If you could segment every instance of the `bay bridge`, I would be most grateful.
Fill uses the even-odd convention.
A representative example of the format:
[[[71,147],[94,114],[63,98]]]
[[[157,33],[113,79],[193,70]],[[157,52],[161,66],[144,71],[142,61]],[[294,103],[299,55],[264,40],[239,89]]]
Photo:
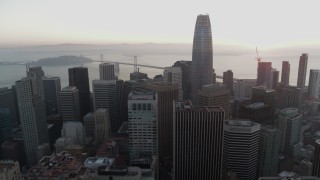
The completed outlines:
[[[166,68],[164,67],[156,66],[152,65],[140,64],[137,63],[137,56],[134,56],[134,63],[123,62],[115,61],[103,60],[103,55],[100,55],[100,60],[93,59],[91,60],[95,62],[108,63],[112,63],[125,65],[134,66],[135,73],[137,71],[138,67],[138,66],[143,67],[158,69],[164,70]],[[216,78],[219,79],[223,79],[223,76],[219,75],[216,75]],[[234,81],[238,81],[239,79],[234,78]]]

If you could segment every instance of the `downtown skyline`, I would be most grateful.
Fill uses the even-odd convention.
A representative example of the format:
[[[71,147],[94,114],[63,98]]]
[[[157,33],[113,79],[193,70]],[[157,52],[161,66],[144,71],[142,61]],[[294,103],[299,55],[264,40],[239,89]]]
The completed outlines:
[[[300,2],[283,1],[279,2],[274,1],[262,2],[249,1],[241,2],[194,1],[188,2],[177,1],[173,2],[163,1],[159,2],[137,1],[133,2],[119,1],[110,3],[102,1],[80,1],[57,1],[51,2],[34,0],[26,2],[10,1],[5,0],[0,3],[0,47],[10,47],[68,43],[79,44],[142,43],[146,42],[161,43],[174,43],[191,44],[194,24],[190,19],[195,19],[195,15],[208,13],[212,20],[213,46],[220,44],[235,45],[247,47],[257,46],[263,48],[282,47],[300,45],[314,45],[319,44],[320,35],[318,34],[320,27],[314,22],[314,18],[319,16],[316,1]]]

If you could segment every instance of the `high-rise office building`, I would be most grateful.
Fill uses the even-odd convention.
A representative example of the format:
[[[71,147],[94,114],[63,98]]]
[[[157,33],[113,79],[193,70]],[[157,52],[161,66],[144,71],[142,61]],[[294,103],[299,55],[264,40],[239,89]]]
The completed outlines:
[[[255,123],[247,120],[240,120],[228,120],[224,122],[224,131],[223,154],[223,166],[224,168],[236,173],[238,180],[256,180],[257,178],[259,147],[260,128],[260,124]]]
[[[272,79],[271,78],[272,74],[271,73],[272,67],[272,63],[270,62],[258,62],[258,66],[257,79],[256,85],[259,86],[265,86],[267,88],[271,88]]]
[[[32,100],[34,109],[34,113],[36,120],[36,124],[39,140],[39,144],[46,143],[50,142],[49,141],[49,137],[47,123],[47,119],[45,106],[45,102],[38,96],[33,96]]]
[[[249,119],[252,121],[261,125],[273,125],[274,123],[274,110],[271,106],[261,102],[259,102],[248,104],[244,102],[240,105],[239,117],[245,119]]]
[[[133,160],[138,158],[142,155],[157,155],[158,136],[157,131],[157,104],[156,95],[154,91],[146,90],[132,90],[129,95],[128,104],[128,121],[129,139],[129,143],[130,159]]]
[[[106,139],[110,137],[111,133],[111,129],[110,122],[109,113],[108,109],[97,109],[94,114],[95,120],[95,142],[96,144],[100,144],[104,142],[105,142]]]
[[[0,108],[8,108],[10,114],[11,122],[9,123],[14,124],[18,124],[19,120],[18,108],[15,103],[15,97],[13,89],[4,88],[0,88]]]
[[[184,100],[186,101],[175,101],[174,105],[173,132],[173,179],[178,180],[182,179],[187,180],[201,179],[202,180],[211,180],[213,179],[218,180],[222,178],[223,145],[223,133],[224,111],[219,107],[210,107],[206,106],[196,107],[192,106],[190,101]]]
[[[279,151],[280,135],[280,131],[277,129],[272,127],[262,126],[261,125],[260,141],[260,145],[259,152],[260,150],[259,161],[259,166],[260,170],[259,171],[259,175],[260,177],[267,176],[276,176],[278,172]]]
[[[147,83],[146,86],[147,89],[152,90],[156,92],[157,105],[158,111],[157,115],[158,119],[157,127],[158,129],[158,155],[160,159],[167,157],[172,157],[172,138],[173,126],[172,121],[173,115],[172,117],[173,109],[173,101],[178,99],[178,89],[176,85],[171,85],[173,84],[163,82],[163,83],[159,82],[157,83]]]
[[[192,61],[184,61],[180,60],[182,61],[176,61],[173,66],[174,67],[180,67],[182,72],[182,84],[183,98],[181,99],[191,99],[191,88],[192,70]]]
[[[215,69],[213,69],[213,82],[211,83],[215,84],[216,82],[217,74],[216,76]]]
[[[86,67],[74,67],[68,69],[69,79],[69,86],[74,86],[79,90],[79,94],[80,114],[80,118],[81,118],[89,112],[90,112],[91,107],[90,106],[90,88],[89,83],[88,68]]]
[[[64,138],[72,138],[72,139],[75,144],[79,144],[82,145],[86,143],[86,140],[85,129],[82,123],[83,122],[75,121],[65,121],[61,130],[61,137]],[[57,142],[59,140],[58,138]]]
[[[27,66],[27,76],[30,80],[31,78],[32,86],[32,94],[35,95],[39,96],[43,101],[44,99],[44,92],[42,79],[44,76],[44,71],[43,71],[41,66],[33,67],[31,67]]]
[[[234,91],[233,96],[236,101],[237,100],[246,98],[246,90],[247,86],[245,82],[243,80],[239,80],[233,83],[233,93]]]
[[[104,108],[109,110],[109,114],[111,126],[111,130],[113,133],[117,131],[121,125],[118,120],[119,115],[118,114],[117,90],[117,81],[115,80],[93,80],[92,83],[93,96],[93,100],[94,110],[96,110],[100,108]]]
[[[302,101],[303,89],[294,86],[282,85],[284,86],[279,86],[276,91],[277,95],[277,104],[280,109],[283,109],[291,107],[300,109],[300,106]]]
[[[198,90],[200,90],[203,85],[212,84],[213,82],[213,57],[212,40],[211,27],[209,15],[198,15],[195,27],[194,34],[193,44],[192,59],[192,99],[193,103],[197,104],[198,100]]]
[[[77,88],[73,86],[69,86],[64,88],[60,91],[60,101],[61,113],[63,121],[81,121],[80,114],[79,96],[79,92]]]
[[[233,74],[232,70],[228,70],[224,72],[223,73],[223,85],[224,83],[229,90],[230,90],[230,94],[233,94]]]
[[[299,114],[298,109],[294,108],[287,108],[282,110],[281,111],[279,115],[278,124],[278,125],[280,132],[280,138],[281,136],[280,143],[280,151],[281,153],[285,153],[291,155],[295,155],[294,148],[292,147],[299,143],[300,143],[300,137],[302,125],[302,116],[303,115]]]
[[[11,135],[12,131],[12,122],[10,116],[10,112],[8,108],[0,108],[0,143],[3,143]]]
[[[275,70],[277,69],[273,69],[271,70],[272,76],[272,81],[271,79],[272,83],[270,84],[272,84],[270,88],[273,89],[274,89],[278,86],[279,80],[279,71]]]
[[[47,115],[60,113],[60,96],[61,86],[60,77],[44,77],[43,79],[42,77],[44,93],[46,108]]]
[[[172,84],[176,84],[178,88],[178,99],[181,100],[183,99],[182,81],[182,72],[181,67],[166,67],[163,74],[164,80],[166,82],[168,82]]]
[[[27,70],[27,77],[40,77],[38,78],[44,77],[45,73],[44,75],[44,71],[43,71],[41,66],[37,66],[33,67],[28,67]]]
[[[229,119],[230,111],[230,91],[227,87],[226,85],[217,83],[216,84],[206,85],[203,86],[201,90],[199,90],[199,98],[198,105],[203,106],[213,106],[222,107],[222,108],[225,112],[225,119]]]
[[[118,80],[116,81],[117,97],[117,109],[118,117],[117,115],[118,120],[116,126],[116,128],[120,128],[123,122],[128,121],[128,104],[127,106],[128,100],[128,96],[130,92],[131,88],[129,84],[126,82],[122,80]]]
[[[305,83],[307,70],[308,58],[308,54],[303,54],[300,56],[299,65],[298,74],[297,83],[297,87],[302,88],[306,87],[305,86]]]
[[[261,86],[257,87],[253,87],[251,93],[251,99],[252,103],[261,102],[268,105],[272,107],[272,109],[275,109],[276,101],[276,94],[275,90],[267,89]]]
[[[33,97],[32,92],[32,86],[31,79],[27,78],[24,78],[15,82],[16,87],[18,103],[20,118],[21,127],[24,140],[25,154],[26,152],[27,162],[28,166],[32,166],[36,161],[36,149],[39,144],[38,130],[37,127],[36,123],[37,123],[35,115],[33,103],[32,98]]]
[[[114,64],[108,63],[101,63],[103,64],[99,64],[99,70],[100,76],[100,80],[115,80],[115,69]]]
[[[320,139],[318,139],[315,141],[316,143],[314,154],[313,166],[312,171],[312,175],[317,177],[320,178]]]
[[[85,128],[85,132],[87,137],[94,137],[95,135],[95,119],[94,114],[95,113],[91,112],[87,114],[83,117],[83,125]]]
[[[320,79],[320,70],[311,69],[310,71],[309,78],[308,95],[311,98],[315,98],[316,100],[319,96]]]
[[[281,79],[281,83],[288,85],[289,85],[290,73],[290,65],[289,61],[282,61],[282,66]]]

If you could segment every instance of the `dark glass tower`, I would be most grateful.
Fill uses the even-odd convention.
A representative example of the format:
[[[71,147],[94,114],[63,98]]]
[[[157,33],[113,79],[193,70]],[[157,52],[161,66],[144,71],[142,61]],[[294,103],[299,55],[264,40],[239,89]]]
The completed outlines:
[[[202,85],[213,84],[213,56],[211,28],[210,20],[208,15],[198,15],[195,28],[194,35],[193,43],[192,62],[193,66],[192,73],[193,73],[192,80],[192,99],[193,103],[197,104],[198,98],[198,90],[201,89]]]
[[[289,61],[283,61],[282,64],[282,69],[281,82],[284,84],[289,85],[290,71],[290,65]]]
[[[307,70],[308,58],[308,54],[303,54],[300,56],[299,65],[298,74],[297,87],[302,88],[306,87],[305,86],[306,74]]]
[[[70,68],[68,69],[69,77],[69,86],[75,86],[79,91],[80,110],[81,118],[89,112],[90,112],[90,94],[89,83],[88,68],[84,67],[73,67],[75,68]]]

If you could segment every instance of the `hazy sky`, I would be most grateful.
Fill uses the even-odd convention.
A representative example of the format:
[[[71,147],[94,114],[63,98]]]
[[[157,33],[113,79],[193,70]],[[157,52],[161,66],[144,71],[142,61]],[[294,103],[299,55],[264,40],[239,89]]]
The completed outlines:
[[[206,13],[210,14],[214,44],[232,44],[246,46],[273,47],[302,44],[320,44],[320,26],[319,22],[320,14],[320,2],[316,0],[232,0],[210,0],[206,1],[196,0],[118,0],[0,0],[0,47],[46,44],[75,43],[108,44],[113,43],[141,43],[145,42],[164,43],[192,43],[194,27],[197,15]]]

